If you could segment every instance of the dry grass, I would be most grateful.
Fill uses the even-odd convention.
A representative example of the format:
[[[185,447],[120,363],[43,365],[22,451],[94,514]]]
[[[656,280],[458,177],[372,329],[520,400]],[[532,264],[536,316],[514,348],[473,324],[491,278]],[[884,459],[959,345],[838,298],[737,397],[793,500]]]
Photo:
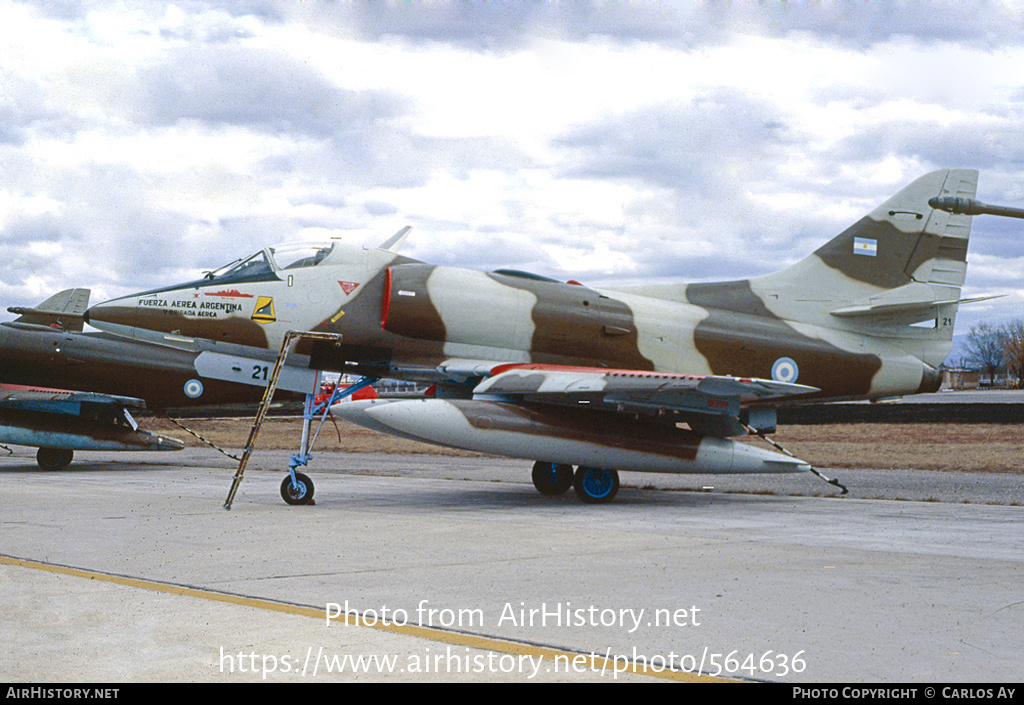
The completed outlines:
[[[827,425],[780,426],[773,438],[795,455],[817,467],[842,468],[911,469],[978,472],[1022,473],[1021,453],[1024,448],[1024,426],[1008,424],[831,424]]]
[[[781,426],[773,438],[797,456],[818,468],[920,469],[944,471],[1022,473],[1021,455],[1024,448],[1024,426],[1008,424],[838,424],[831,425]],[[316,444],[317,450],[376,453],[418,453],[461,456],[473,456],[479,454],[434,446],[384,435],[339,421],[337,427],[328,419]],[[251,418],[232,419],[192,419],[185,424],[221,447],[238,449],[244,446],[251,428]],[[262,449],[293,450],[297,448],[301,425],[300,419],[271,417],[265,422],[256,446]],[[143,427],[182,439],[190,446],[200,446],[199,442],[166,420],[149,419]],[[749,439],[751,443],[762,444],[759,439]]]

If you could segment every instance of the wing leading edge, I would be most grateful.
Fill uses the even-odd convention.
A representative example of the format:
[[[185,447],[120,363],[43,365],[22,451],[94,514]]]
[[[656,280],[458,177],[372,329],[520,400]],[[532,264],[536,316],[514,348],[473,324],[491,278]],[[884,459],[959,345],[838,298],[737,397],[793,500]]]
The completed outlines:
[[[695,430],[719,437],[746,434],[743,422],[759,428],[774,428],[774,410],[767,405],[751,414],[750,405],[761,405],[814,393],[820,390],[811,386],[761,379],[580,367],[570,367],[536,364],[511,364],[494,367],[492,376],[482,381],[473,391],[476,398],[502,398],[506,400],[594,408],[634,414],[673,415],[686,422]]]

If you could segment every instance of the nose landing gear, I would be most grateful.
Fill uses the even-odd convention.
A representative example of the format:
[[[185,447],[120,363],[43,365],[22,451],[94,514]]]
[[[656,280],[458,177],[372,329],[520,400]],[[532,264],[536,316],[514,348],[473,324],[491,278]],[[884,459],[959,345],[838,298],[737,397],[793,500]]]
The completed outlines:
[[[305,474],[296,472],[294,483],[290,474],[285,477],[281,484],[281,495],[285,502],[290,505],[297,505],[312,504],[313,500],[314,486],[312,480]]]

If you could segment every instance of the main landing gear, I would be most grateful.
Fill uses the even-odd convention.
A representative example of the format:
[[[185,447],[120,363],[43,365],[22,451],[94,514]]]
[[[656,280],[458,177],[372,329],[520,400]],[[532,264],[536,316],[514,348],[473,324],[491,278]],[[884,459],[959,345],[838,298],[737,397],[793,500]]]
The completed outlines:
[[[40,468],[46,470],[60,470],[69,466],[73,458],[73,450],[69,449],[60,449],[56,448],[40,447],[37,452],[37,463]]]
[[[539,461],[533,465],[532,476],[533,482],[538,491],[547,496],[555,496],[563,494],[572,486],[579,500],[589,504],[601,504],[610,502],[616,496],[619,486],[618,471],[580,466],[574,473],[572,466],[547,462]]]

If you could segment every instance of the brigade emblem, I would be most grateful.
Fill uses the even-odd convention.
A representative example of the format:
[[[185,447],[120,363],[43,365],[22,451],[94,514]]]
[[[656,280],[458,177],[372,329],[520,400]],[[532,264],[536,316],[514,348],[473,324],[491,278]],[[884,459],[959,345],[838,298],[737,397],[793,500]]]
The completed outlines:
[[[269,323],[277,321],[274,308],[273,298],[269,296],[258,296],[254,310],[251,319],[260,323]]]

